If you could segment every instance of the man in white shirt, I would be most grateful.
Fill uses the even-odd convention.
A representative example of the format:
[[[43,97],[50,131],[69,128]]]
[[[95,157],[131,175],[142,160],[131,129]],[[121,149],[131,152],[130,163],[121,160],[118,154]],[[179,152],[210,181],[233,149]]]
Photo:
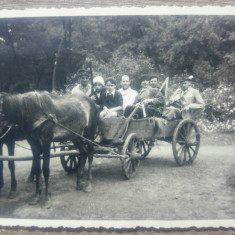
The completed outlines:
[[[82,93],[86,95],[86,96],[90,96],[92,91],[91,86],[89,83],[90,79],[90,73],[88,71],[84,70],[80,70],[78,74],[78,79],[80,79],[80,84],[79,84],[72,89],[72,94],[80,94]]]
[[[137,91],[133,90],[130,86],[131,82],[129,76],[127,75],[123,75],[121,80],[121,84],[122,88],[118,90],[122,94],[123,98],[123,112],[127,106],[132,105],[133,105],[137,95],[138,95]]]

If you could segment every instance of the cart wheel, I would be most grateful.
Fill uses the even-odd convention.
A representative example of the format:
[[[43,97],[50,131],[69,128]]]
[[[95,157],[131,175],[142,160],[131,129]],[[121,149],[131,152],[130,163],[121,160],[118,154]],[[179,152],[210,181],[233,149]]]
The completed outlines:
[[[200,134],[197,126],[195,122],[191,120],[182,120],[178,125],[175,130],[173,136],[172,145],[174,157],[178,165],[183,166],[192,164],[196,157],[198,153],[200,144]]]
[[[60,158],[62,166],[66,172],[70,173],[69,174],[77,172],[77,170],[79,166],[81,161],[81,157],[80,154],[75,154],[77,155],[66,155],[60,156]],[[63,147],[65,146],[61,147],[61,151],[70,150],[74,149],[74,147]]]
[[[139,140],[137,138],[136,134],[132,133],[126,138],[123,148],[123,154],[127,154],[127,155],[131,156],[132,153],[141,153],[141,144]],[[126,179],[130,179],[130,178],[135,176],[136,174],[136,172],[140,162],[141,161],[137,159],[133,159],[130,157],[128,158],[121,158],[123,172]]]
[[[143,158],[147,157],[147,156],[150,152],[152,148],[152,144],[151,141],[144,140],[146,141],[142,141],[140,142],[141,146],[141,151]]]

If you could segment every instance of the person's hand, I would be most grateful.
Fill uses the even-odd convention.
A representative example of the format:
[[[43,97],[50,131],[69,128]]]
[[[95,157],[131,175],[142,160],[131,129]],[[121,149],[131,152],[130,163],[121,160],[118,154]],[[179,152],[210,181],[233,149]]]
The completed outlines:
[[[190,111],[190,106],[188,105],[184,107],[181,111],[182,112],[186,112]]]
[[[90,98],[94,101],[96,101],[96,96],[94,95],[93,94]]]
[[[146,99],[142,101],[143,104],[147,104],[153,101],[151,100],[153,99]]]

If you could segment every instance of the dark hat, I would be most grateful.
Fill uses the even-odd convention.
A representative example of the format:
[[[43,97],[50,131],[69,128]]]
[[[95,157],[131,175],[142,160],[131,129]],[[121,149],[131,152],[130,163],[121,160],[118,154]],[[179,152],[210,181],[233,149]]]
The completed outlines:
[[[144,81],[149,81],[149,79],[150,81],[149,76],[145,75],[143,76],[142,76],[140,80],[141,82]]]
[[[85,76],[90,77],[90,72],[86,70],[82,69],[80,71],[79,69],[77,76],[78,74],[78,78],[79,77]]]
[[[184,77],[181,81],[181,83],[185,81],[193,82],[194,80],[194,79],[193,75],[189,75],[191,76],[184,76]]]

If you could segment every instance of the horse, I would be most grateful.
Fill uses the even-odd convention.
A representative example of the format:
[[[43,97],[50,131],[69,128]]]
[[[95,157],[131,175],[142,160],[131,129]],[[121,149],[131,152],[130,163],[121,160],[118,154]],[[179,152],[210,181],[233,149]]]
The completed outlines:
[[[73,142],[74,146],[79,149],[81,156],[81,163],[78,168],[77,175],[77,190],[82,190],[90,192],[92,188],[91,184],[92,176],[93,146],[93,142],[97,127],[99,117],[99,113],[94,102],[88,97],[82,94],[72,95],[65,95],[61,96],[44,91],[45,92],[38,92],[34,91],[21,94],[11,95],[6,95],[1,98],[2,111],[4,119],[11,124],[18,124],[25,132],[33,154],[33,171],[36,177],[36,188],[34,197],[31,204],[39,203],[42,199],[42,186],[40,178],[41,172],[40,156],[42,153],[43,159],[43,164],[42,169],[45,185],[44,203],[49,202],[49,195],[50,151],[51,142],[62,142],[69,141]],[[85,186],[82,181],[85,165],[88,157],[88,172],[87,183]]]
[[[3,127],[0,131],[0,156],[4,155],[3,154],[3,147],[4,143],[7,147],[9,157],[10,156],[14,156],[15,154],[15,141],[21,141],[26,139],[26,135],[17,125],[13,125],[15,126]],[[17,181],[15,175],[15,164],[14,160],[10,160],[9,162],[8,160],[8,167],[10,171],[11,177],[11,186],[8,198],[12,199],[15,198],[16,194],[17,186]],[[3,168],[3,161],[0,160],[0,194],[1,196],[1,191],[4,185]],[[31,170],[30,174],[28,178],[28,182],[32,182],[34,177],[33,171],[32,167]]]

